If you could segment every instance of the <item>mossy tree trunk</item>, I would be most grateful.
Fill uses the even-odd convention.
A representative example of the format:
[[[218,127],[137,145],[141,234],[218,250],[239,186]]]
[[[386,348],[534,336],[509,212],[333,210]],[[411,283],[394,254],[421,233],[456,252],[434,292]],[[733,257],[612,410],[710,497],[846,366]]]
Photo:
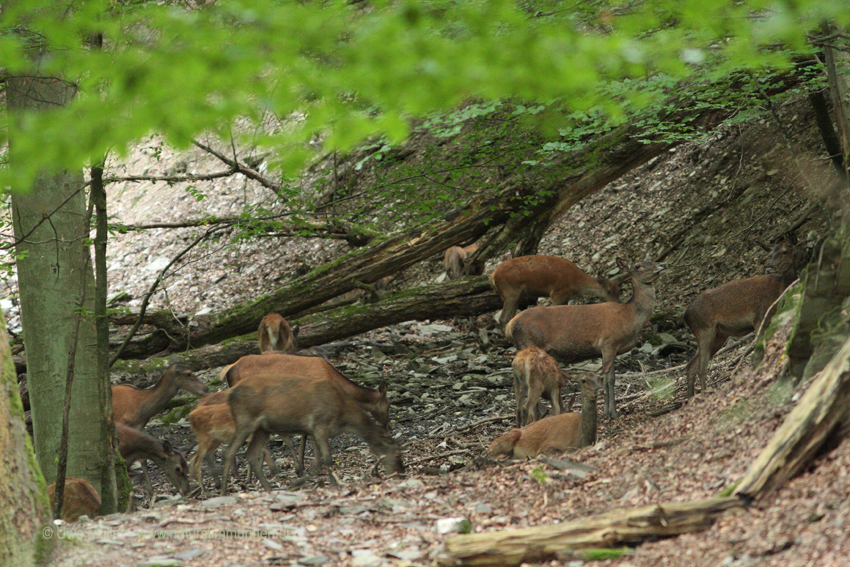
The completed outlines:
[[[35,565],[37,552],[46,552],[44,545],[50,545],[49,539],[39,543],[42,529],[50,517],[45,483],[34,455],[33,448],[26,430],[23,406],[18,391],[17,376],[12,363],[5,322],[0,311],[0,424],[0,453],[3,457],[0,461],[0,507],[0,565],[13,567]]]
[[[65,400],[65,387],[71,363],[73,367],[67,475],[87,479],[101,495],[104,513],[115,511],[115,475],[110,443],[112,427],[107,410],[109,403],[109,382],[97,364],[97,339],[94,317],[94,283],[89,249],[86,200],[82,172],[43,172],[32,186],[12,196],[12,215],[15,234],[22,320],[27,361],[27,372],[33,420],[35,453],[47,483],[55,482]],[[75,95],[76,87],[60,78],[19,76],[6,79],[6,101],[10,115],[17,116],[27,112],[45,112],[68,103]],[[74,360],[69,360],[76,323],[81,315]]]

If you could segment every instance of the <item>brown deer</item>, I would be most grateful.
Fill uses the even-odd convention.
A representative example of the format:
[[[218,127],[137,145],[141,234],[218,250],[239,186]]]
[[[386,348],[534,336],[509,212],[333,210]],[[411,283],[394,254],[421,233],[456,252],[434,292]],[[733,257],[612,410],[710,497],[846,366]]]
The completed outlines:
[[[552,406],[552,414],[557,415],[564,412],[561,396],[561,390],[565,385],[564,374],[558,366],[557,362],[543,350],[536,347],[529,347],[518,352],[513,359],[512,365],[514,376],[514,387],[517,403],[516,421],[517,427],[521,427],[540,418],[538,407],[538,403],[541,397],[549,400]]]
[[[83,515],[92,518],[100,514],[101,499],[96,489],[84,479],[72,477],[66,477],[60,519],[70,522],[77,521]],[[56,482],[47,487],[51,513],[54,509]]]
[[[116,430],[119,440],[118,448],[128,468],[137,460],[141,463],[144,475],[145,492],[149,499],[153,492],[147,469],[147,460],[153,461],[156,466],[161,469],[174,487],[184,496],[189,494],[188,466],[184,457],[179,451],[173,449],[169,441],[161,441],[143,431],[115,422]]]
[[[365,411],[388,431],[392,430],[389,415],[388,384],[382,381],[376,390],[358,385],[343,375],[324,358],[282,353],[267,353],[263,355],[248,355],[238,360],[227,373],[225,378],[231,387],[247,376],[268,375],[274,376],[295,375],[318,377],[329,379],[337,385]],[[302,437],[295,466],[297,475],[304,470],[304,455],[306,448],[306,437]]]
[[[503,305],[499,321],[500,326],[504,329],[507,323],[515,316],[520,300],[535,300],[540,297],[549,296],[554,305],[563,305],[573,298],[582,297],[594,297],[610,302],[619,302],[619,286],[617,281],[602,278],[594,279],[582,271],[571,262],[561,258],[543,255],[528,255],[509,259],[499,264],[489,277],[490,284],[503,300]]]
[[[229,391],[228,401],[235,423],[236,432],[225,456],[221,494],[227,493],[227,481],[236,453],[248,437],[254,435],[245,454],[252,470],[267,491],[271,491],[271,486],[259,467],[259,456],[271,433],[286,434],[298,433],[313,436],[319,469],[322,464],[330,468],[332,462],[329,439],[343,433],[350,433],[362,438],[376,455],[382,455],[385,469],[389,474],[404,471],[397,443],[388,434],[385,428],[378,425],[333,381],[323,378],[287,375],[269,376],[248,376]]]
[[[773,246],[771,253],[771,263],[777,273],[731,281],[718,287],[702,292],[685,311],[684,320],[697,339],[697,352],[687,366],[687,397],[693,397],[695,378],[699,375],[701,391],[706,392],[706,374],[709,361],[725,343],[729,336],[743,336],[768,324],[770,319],[769,308],[781,294],[796,278],[793,246],[787,243],[781,243]]]
[[[510,457],[522,458],[580,448],[594,444],[597,437],[597,393],[602,390],[597,380],[598,375],[591,373],[585,373],[578,376],[581,392],[582,411],[578,413],[564,413],[547,417],[518,429],[514,429],[494,440],[487,450],[488,456],[492,458],[503,455]]]
[[[164,409],[172,398],[182,389],[199,396],[206,395],[209,391],[206,385],[198,379],[187,365],[180,363],[171,364],[154,387],[146,389],[141,389],[131,385],[111,385],[114,421],[138,429],[143,429],[150,419]]]
[[[201,399],[196,408],[188,416],[191,428],[197,440],[197,448],[190,461],[190,477],[195,478],[201,488],[201,492],[205,494],[201,471],[202,462],[206,460],[209,469],[220,488],[220,479],[217,475],[214,459],[214,452],[220,444],[230,442],[235,432],[235,427],[232,415],[227,400],[228,391],[221,391],[209,395]],[[267,447],[264,447],[264,456],[273,476],[278,475],[280,471]],[[303,474],[303,463],[299,463],[296,451],[292,443],[291,438],[287,437],[298,477]]]
[[[465,247],[453,246],[447,249],[444,256],[444,266],[448,279],[455,279],[461,276],[467,258],[473,254],[478,250],[478,244],[474,243]],[[472,275],[481,275],[483,272],[483,266],[471,266],[468,272]]]
[[[536,307],[524,311],[509,321],[505,331],[506,335],[520,350],[536,345],[564,364],[570,364],[602,356],[605,395],[604,414],[616,420],[614,362],[617,355],[627,352],[636,346],[640,330],[649,319],[655,306],[655,293],[652,284],[667,265],[650,261],[640,261],[630,264],[618,257],[618,266],[630,275],[635,293],[628,302],[623,304],[612,302],[584,305],[561,305],[549,307]]]
[[[268,313],[261,321],[258,330],[259,347],[261,353],[272,351],[298,351],[296,336],[289,324],[282,316],[277,313]]]

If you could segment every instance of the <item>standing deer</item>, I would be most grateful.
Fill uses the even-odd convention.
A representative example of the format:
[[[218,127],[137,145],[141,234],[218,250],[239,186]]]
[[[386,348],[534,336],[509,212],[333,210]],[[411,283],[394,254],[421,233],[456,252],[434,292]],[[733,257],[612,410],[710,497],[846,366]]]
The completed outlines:
[[[650,317],[655,305],[655,292],[652,284],[666,268],[665,264],[648,261],[640,261],[630,264],[618,257],[617,265],[631,276],[634,294],[628,302],[623,304],[613,302],[585,305],[561,305],[549,307],[535,307],[522,312],[509,321],[505,331],[506,335],[519,350],[534,346],[539,347],[564,364],[570,364],[602,356],[605,396],[605,415],[616,420],[614,363],[617,355],[627,352],[636,346],[640,331]]]
[[[298,351],[296,336],[298,331],[294,333],[287,321],[277,313],[269,313],[262,319],[258,328],[258,334],[260,353],[271,351]]]
[[[725,343],[729,336],[743,336],[769,323],[768,311],[770,307],[787,287],[796,279],[793,245],[781,243],[773,246],[771,253],[771,263],[777,273],[731,281],[718,287],[702,292],[685,311],[684,320],[697,339],[697,352],[686,368],[687,378],[687,397],[693,397],[695,380],[698,374],[700,381],[701,391],[706,392],[706,374],[709,361]]]
[[[271,486],[259,467],[259,456],[271,433],[286,434],[299,433],[312,436],[315,444],[318,465],[332,466],[329,439],[343,433],[351,433],[363,439],[375,454],[383,456],[384,465],[388,473],[403,472],[404,468],[396,442],[347,395],[331,379],[300,376],[249,376],[229,391],[228,402],[235,422],[235,434],[225,456],[221,494],[227,493],[227,481],[237,451],[249,436],[254,435],[245,454],[249,465],[266,490],[271,492]]]
[[[489,277],[490,284],[503,300],[503,305],[499,323],[502,328],[515,316],[520,299],[535,300],[540,297],[550,296],[553,305],[563,305],[575,297],[594,297],[610,302],[619,302],[619,286],[616,281],[602,278],[596,279],[589,276],[569,261],[558,257],[542,255],[530,255],[509,259],[499,264]]]
[[[161,441],[143,431],[116,422],[116,431],[119,441],[118,449],[128,468],[135,462],[139,461],[143,468],[146,495],[150,498],[153,492],[147,468],[147,460],[153,461],[155,465],[163,471],[170,482],[185,497],[189,492],[188,466],[183,454],[171,447],[170,441]]]
[[[564,412],[561,396],[561,390],[565,385],[564,374],[558,366],[557,362],[543,350],[536,347],[530,347],[518,352],[513,359],[512,365],[514,376],[514,387],[517,405],[516,420],[517,427],[521,427],[540,418],[538,404],[541,397],[548,399],[552,406],[553,416]]]
[[[465,247],[453,246],[447,249],[444,256],[444,266],[448,279],[456,279],[462,274],[465,263],[468,257],[475,253],[478,249],[478,244],[474,243]],[[483,266],[472,266],[468,272],[472,275],[480,275],[483,271]]]
[[[602,389],[597,380],[598,375],[591,373],[585,373],[578,376],[581,392],[582,411],[578,413],[564,413],[547,417],[518,429],[514,429],[493,441],[486,451],[490,458],[502,455],[510,457],[522,458],[580,448],[594,444],[597,437],[597,393]]]
[[[141,389],[132,385],[111,385],[114,421],[138,429],[143,429],[151,418],[163,410],[171,399],[182,389],[199,396],[206,395],[209,391],[206,385],[196,377],[189,366],[181,363],[171,364],[154,387],[146,389]]]

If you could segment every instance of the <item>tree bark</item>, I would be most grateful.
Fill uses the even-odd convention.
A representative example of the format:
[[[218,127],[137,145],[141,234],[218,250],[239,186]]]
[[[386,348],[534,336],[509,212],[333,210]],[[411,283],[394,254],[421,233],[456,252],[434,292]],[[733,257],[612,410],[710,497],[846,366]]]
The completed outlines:
[[[0,565],[13,567],[20,566],[29,566],[37,563],[38,541],[49,518],[46,484],[34,457],[33,448],[25,427],[24,412],[19,394],[16,376],[12,363],[5,322],[0,312],[0,421],[3,425],[0,429],[0,476],[3,480],[0,484]]]
[[[30,392],[36,456],[48,485],[56,480],[56,459],[61,436],[64,393],[76,311],[83,293],[80,282],[84,282],[85,298],[74,363],[76,377],[71,400],[68,475],[87,479],[101,494],[115,485],[113,459],[108,450],[111,425],[105,417],[103,407],[108,399],[108,381],[98,373],[95,322],[88,314],[94,313],[94,284],[88,246],[84,186],[82,172],[42,173],[27,194],[17,193],[12,197],[12,213],[15,232],[22,321],[25,331],[28,383]],[[11,115],[27,111],[43,111],[67,104],[75,96],[75,86],[57,78],[25,77],[9,77],[6,82],[6,100]]]
[[[559,551],[614,547],[618,545],[632,545],[643,541],[674,536],[689,532],[701,531],[709,528],[717,516],[730,509],[743,507],[741,501],[735,497],[724,497],[693,502],[652,505],[616,511],[560,524],[499,532],[455,536],[448,539],[436,563],[443,566],[462,565],[484,566],[489,565],[518,565],[522,563],[541,563],[554,559]]]

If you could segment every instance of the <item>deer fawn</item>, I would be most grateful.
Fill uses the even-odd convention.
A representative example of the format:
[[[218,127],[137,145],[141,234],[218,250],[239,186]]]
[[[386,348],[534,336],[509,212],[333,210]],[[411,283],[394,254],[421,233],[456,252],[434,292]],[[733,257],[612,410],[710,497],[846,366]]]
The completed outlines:
[[[602,356],[605,396],[605,414],[613,419],[617,418],[615,404],[615,381],[614,362],[617,355],[627,352],[636,346],[640,330],[649,319],[655,306],[655,293],[652,284],[667,265],[648,261],[640,261],[630,264],[618,257],[617,262],[620,268],[630,274],[635,295],[625,304],[611,302],[587,305],[563,305],[548,307],[536,307],[522,312],[509,321],[505,331],[507,336],[519,350],[534,346],[538,347],[566,365]]]
[[[226,452],[221,492],[224,496],[227,491],[227,481],[236,453],[248,437],[254,435],[245,454],[252,470],[267,491],[271,491],[271,486],[259,467],[259,453],[272,433],[287,434],[300,433],[314,437],[318,466],[324,465],[330,468],[332,462],[329,439],[343,433],[350,433],[362,438],[376,455],[383,455],[384,465],[388,473],[403,472],[404,468],[399,453],[399,447],[383,428],[377,424],[334,382],[325,378],[286,375],[282,376],[249,376],[229,391],[228,402],[234,419],[236,433]]]
[[[92,518],[100,514],[101,499],[96,489],[84,479],[66,476],[61,513],[61,519],[70,522],[76,521],[83,515]],[[52,514],[55,504],[55,495],[56,483],[54,482],[47,487],[50,509]]]
[[[467,258],[473,254],[478,250],[478,244],[474,243],[465,247],[453,246],[447,249],[444,256],[444,266],[448,279],[455,279],[461,276]],[[470,267],[469,272],[472,275],[480,275],[483,271],[483,266],[476,265]]]
[[[503,306],[499,321],[500,326],[504,329],[507,323],[515,316],[520,299],[535,300],[540,297],[550,296],[553,305],[562,305],[577,297],[595,297],[611,302],[619,302],[619,286],[616,281],[602,278],[596,279],[589,276],[569,261],[558,257],[539,255],[530,255],[509,259],[499,264],[489,277],[490,284],[503,300]]]
[[[556,415],[564,412],[561,396],[561,389],[565,386],[564,375],[555,360],[541,349],[534,347],[530,347],[518,352],[513,359],[512,365],[514,376],[514,388],[517,402],[516,423],[517,427],[521,427],[540,418],[538,407],[538,403],[541,397],[548,399],[552,406],[552,414]]]
[[[771,253],[771,263],[777,273],[731,281],[718,287],[702,292],[685,311],[684,320],[697,339],[697,352],[687,366],[687,397],[693,397],[695,378],[699,375],[701,391],[706,392],[706,374],[709,361],[731,336],[743,336],[769,323],[768,310],[785,289],[796,279],[793,245],[781,243],[773,246]]]
[[[503,455],[511,457],[522,458],[580,448],[594,444],[597,436],[597,392],[602,389],[597,380],[597,374],[585,373],[578,376],[581,392],[582,411],[578,413],[564,413],[547,417],[518,429],[514,429],[493,441],[486,451],[491,458]]]
[[[111,385],[114,421],[138,429],[142,429],[152,417],[164,409],[170,400],[182,389],[199,396],[206,395],[209,391],[206,385],[198,379],[187,365],[180,363],[175,363],[169,366],[154,388],[141,389],[131,385]]]
[[[153,492],[147,469],[147,460],[153,461],[155,465],[163,471],[170,482],[183,496],[188,495],[190,488],[187,474],[188,466],[184,457],[179,451],[173,449],[169,441],[161,441],[142,431],[116,422],[116,430],[119,440],[118,448],[128,468],[136,461],[140,461],[143,469],[146,495],[150,498]]]

